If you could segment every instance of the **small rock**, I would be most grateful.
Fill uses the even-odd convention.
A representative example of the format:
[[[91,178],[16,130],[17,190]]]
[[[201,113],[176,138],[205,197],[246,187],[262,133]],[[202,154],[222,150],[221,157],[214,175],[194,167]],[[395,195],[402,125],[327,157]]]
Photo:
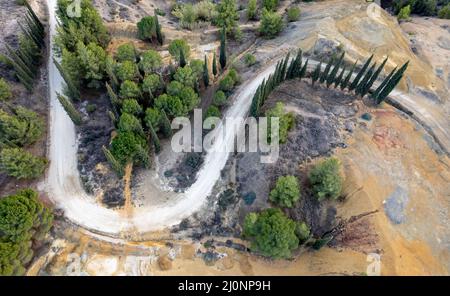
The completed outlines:
[[[163,271],[170,270],[172,267],[172,261],[166,256],[162,256],[158,258],[158,262],[159,268]]]
[[[345,124],[345,130],[349,132],[353,132],[355,127],[355,123],[351,121],[346,121]]]

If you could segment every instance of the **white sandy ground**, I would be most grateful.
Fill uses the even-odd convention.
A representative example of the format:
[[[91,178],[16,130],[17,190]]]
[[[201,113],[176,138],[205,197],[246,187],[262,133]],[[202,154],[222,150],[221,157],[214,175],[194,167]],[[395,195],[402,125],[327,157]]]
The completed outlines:
[[[143,233],[162,229],[180,223],[182,219],[191,215],[202,207],[216,182],[220,177],[220,173],[225,165],[229,154],[225,152],[211,152],[206,155],[204,165],[198,174],[197,180],[187,191],[176,198],[164,204],[158,206],[135,208],[133,218],[127,218],[113,210],[105,208],[95,202],[94,198],[86,194],[81,184],[77,167],[77,141],[74,125],[56,98],[56,92],[61,92],[62,79],[51,58],[49,61],[50,122],[49,143],[49,154],[50,164],[46,181],[46,188],[50,197],[58,208],[63,209],[66,217],[77,225],[93,231],[115,236],[128,231]],[[404,104],[436,132],[436,136],[446,147],[450,147],[450,136],[448,132],[448,119],[437,117],[435,112],[429,112],[428,106],[420,104],[425,99],[417,100],[396,91],[391,98]],[[244,117],[249,109],[252,97],[258,85],[274,71],[276,59],[273,63],[251,81],[243,84],[238,91],[233,105],[227,110],[226,117]],[[52,38],[55,36],[57,23],[55,14],[56,0],[47,0],[49,11],[50,34]],[[229,135],[224,141],[220,139],[214,143],[215,147],[221,147],[234,139]]]

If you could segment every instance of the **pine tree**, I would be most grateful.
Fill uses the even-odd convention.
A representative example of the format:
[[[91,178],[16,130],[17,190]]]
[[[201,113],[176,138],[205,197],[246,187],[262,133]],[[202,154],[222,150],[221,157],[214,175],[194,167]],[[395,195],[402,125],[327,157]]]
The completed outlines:
[[[335,83],[336,76],[339,70],[345,55],[345,52],[343,52],[340,57],[336,62],[334,65],[334,67],[330,74],[327,78],[327,87],[329,87],[334,81]]]
[[[219,60],[221,67],[222,70],[225,69],[227,63],[226,50],[226,31],[225,27],[223,27],[221,32],[220,45],[220,53]]]
[[[320,74],[320,79],[319,81],[320,83],[324,83],[328,76],[331,68],[332,63],[333,65],[334,59],[333,60],[332,58],[326,66],[324,72],[322,72],[321,76]]]
[[[183,68],[185,67],[187,63],[186,62],[186,61],[183,49],[180,49],[180,57],[179,66]]]
[[[216,52],[214,52],[213,57],[212,72],[214,77],[216,77],[218,73],[217,68]]]
[[[81,115],[72,104],[66,97],[58,93],[56,93],[58,99],[64,109],[75,125],[80,125],[82,122],[82,117]]]
[[[110,151],[104,146],[102,146],[102,150],[107,160],[111,167],[116,173],[119,177],[122,177],[124,174],[124,169],[120,162],[116,159]]]
[[[388,60],[388,58],[386,58],[373,74],[369,81],[368,81],[364,87],[361,92],[361,96],[364,97],[370,90],[374,83],[378,78],[379,75],[383,69]]]
[[[312,86],[314,86],[318,79],[319,79],[321,71],[322,63],[322,61],[320,61],[320,62],[316,67],[314,71],[312,72],[311,77],[312,82]]]
[[[162,46],[164,42],[164,35],[163,35],[161,26],[159,22],[158,16],[155,10],[154,20],[155,18],[155,24],[156,36],[158,43]]]
[[[164,110],[161,110],[162,117],[161,118],[161,131],[164,135],[167,138],[172,136],[173,132],[172,131],[171,125],[166,113]]]
[[[355,62],[345,78],[340,84],[341,90],[344,90],[348,85],[352,76],[353,76],[354,71],[357,65],[358,61],[355,61]]]
[[[372,97],[376,100],[383,89],[389,82],[390,80],[397,70],[397,67],[395,67],[383,81],[373,93],[372,92]]]
[[[65,82],[66,83],[69,97],[73,100],[79,100],[81,95],[79,91],[71,79],[65,72],[61,65],[53,58],[53,61],[56,67],[60,73]]]
[[[350,91],[354,90],[358,85],[360,81],[370,64],[374,56],[373,54],[366,62],[363,66],[361,70],[359,72],[351,84],[349,88]]]
[[[206,54],[204,58],[203,71],[203,80],[205,87],[208,87],[209,85],[209,77],[208,62],[206,56]]]
[[[159,139],[151,123],[149,122],[147,122],[150,134],[150,139],[154,146],[156,154],[157,153],[159,153],[161,148]]]

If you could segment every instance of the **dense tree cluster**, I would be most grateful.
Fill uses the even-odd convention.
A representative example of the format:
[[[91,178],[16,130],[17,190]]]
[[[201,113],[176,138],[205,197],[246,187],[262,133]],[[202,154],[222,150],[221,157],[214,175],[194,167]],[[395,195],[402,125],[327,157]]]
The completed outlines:
[[[16,194],[0,198],[0,275],[24,275],[27,266],[33,257],[33,252],[32,248],[33,244],[43,239],[51,227],[53,220],[53,216],[50,210],[43,205],[38,199],[38,194],[32,190],[27,189],[17,192]]]

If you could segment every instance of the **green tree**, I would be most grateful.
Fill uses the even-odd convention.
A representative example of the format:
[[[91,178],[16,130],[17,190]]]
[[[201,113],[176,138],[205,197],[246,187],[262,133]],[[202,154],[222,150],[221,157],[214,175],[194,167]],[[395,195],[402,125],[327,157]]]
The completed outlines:
[[[3,148],[0,153],[0,170],[4,172],[8,175],[14,177],[18,179],[32,179],[40,177],[43,173],[45,169],[47,164],[47,160],[45,158],[33,156],[32,154],[26,151],[21,148]]]
[[[270,132],[271,128],[271,118],[279,118],[279,142],[284,144],[287,140],[289,130],[293,127],[295,123],[295,119],[293,113],[286,113],[284,110],[284,106],[282,102],[277,102],[275,106],[271,109],[270,109],[265,113],[268,118],[268,136],[270,140],[271,136]]]
[[[182,85],[190,87],[194,87],[196,82],[198,78],[190,66],[185,66],[183,67],[179,67],[176,71],[175,76],[174,74],[174,79],[182,84]]]
[[[257,0],[249,0],[247,7],[247,18],[250,20],[256,20],[257,16]]]
[[[269,199],[273,202],[282,207],[292,208],[295,204],[300,198],[300,187],[298,181],[296,177],[291,175],[289,176],[283,176],[278,178],[275,188],[270,192]]]
[[[209,85],[209,75],[208,64],[207,59],[205,54],[203,66],[203,74],[202,76],[205,87],[208,87]]]
[[[150,125],[152,126],[155,132],[157,132],[159,131],[163,116],[161,111],[158,109],[150,107],[146,109],[144,121],[148,129]]]
[[[124,99],[129,98],[139,98],[141,95],[141,91],[138,85],[138,84],[133,81],[126,80],[121,84],[120,91],[120,97]]]
[[[223,0],[216,6],[218,14],[216,21],[217,25],[220,27],[225,28],[228,33],[231,33],[236,26],[236,22],[239,18],[239,13],[238,15],[237,9],[236,0]]]
[[[260,252],[262,255],[276,259],[291,257],[291,252],[299,246],[299,240],[295,233],[296,227],[296,223],[284,215],[280,209],[270,208],[258,213],[251,213],[246,216],[244,223],[244,229],[243,233],[244,237],[251,240],[251,247],[252,251]]]
[[[214,105],[218,106],[222,106],[226,104],[227,100],[227,98],[224,92],[220,90],[214,94],[213,103]]]
[[[12,110],[12,114],[8,114],[0,108],[0,142],[9,146],[11,145],[24,146],[32,144],[38,140],[42,135],[45,127],[44,122],[35,112],[20,106],[18,106]]]
[[[217,69],[217,65],[216,54],[214,51],[213,57],[212,72],[214,77],[217,76],[218,72]]]
[[[442,19],[450,19],[450,3],[440,9],[438,13],[438,17]]]
[[[101,82],[104,78],[106,73],[106,58],[107,54],[103,48],[94,43],[89,43],[86,47],[81,41],[77,45],[77,54],[76,52],[77,60],[77,66],[80,70],[79,75],[82,76],[78,78],[83,80],[85,85],[90,88],[99,88],[104,84]]]
[[[155,99],[155,107],[159,109],[163,110],[170,116],[175,117],[184,116],[188,113],[179,97],[165,94],[164,94]]]
[[[180,96],[182,90],[184,86],[183,84],[178,81],[174,80],[167,85],[166,90],[167,94],[173,96]]]
[[[255,64],[256,64],[256,58],[253,54],[249,53],[248,53],[244,55],[244,60],[245,64],[249,67]]]
[[[204,117],[206,118],[211,117],[219,117],[219,119],[222,115],[219,109],[215,106],[211,105],[212,106],[209,106],[206,112]]]
[[[82,123],[82,116],[78,111],[73,105],[71,101],[66,97],[58,93],[57,94],[57,98],[60,103],[66,112],[67,114],[75,125],[81,125]]]
[[[310,227],[304,222],[296,222],[296,224],[295,233],[300,242],[300,243],[304,243],[309,239],[310,235]]]
[[[126,99],[124,100],[123,100],[121,112],[124,113],[128,113],[137,116],[143,112],[142,108],[137,101],[138,100],[132,99]]]
[[[140,69],[146,74],[150,74],[159,69],[162,65],[162,59],[160,55],[157,51],[150,49],[143,53],[140,59],[139,66]]]
[[[200,100],[200,99],[197,93],[190,87],[183,87],[179,96],[179,97],[183,103],[186,112],[190,112],[192,110],[199,104]]]
[[[220,50],[219,61],[222,69],[224,69],[225,68],[227,63],[226,46],[226,32],[225,27],[222,28],[220,39]]]
[[[190,47],[187,42],[183,39],[176,39],[171,42],[168,49],[173,58],[178,62],[180,62],[180,56],[181,52],[185,59],[189,58],[190,54]]]
[[[225,92],[229,92],[233,90],[234,86],[234,82],[233,78],[229,75],[226,75],[219,83],[219,89]]]
[[[116,137],[113,138],[111,145],[111,153],[123,166],[130,162],[137,164],[141,164],[140,154],[143,149],[147,151],[147,144],[145,139],[140,135],[133,132],[128,131],[126,132],[119,132]]]
[[[412,6],[408,5],[404,7],[400,10],[400,11],[397,17],[399,21],[400,20],[408,20],[410,17],[411,11],[411,7]]]
[[[265,9],[263,9],[261,21],[259,29],[260,34],[265,37],[270,39],[275,37],[283,30],[284,26],[283,22],[282,17],[275,12],[272,12]]]
[[[340,196],[342,189],[342,185],[343,181],[341,176],[339,172],[340,166],[339,161],[335,158],[328,158],[315,166],[309,173],[308,177],[313,191],[319,201],[321,201],[326,198],[336,199]]]
[[[116,65],[116,75],[119,80],[122,81],[130,80],[130,81],[135,79],[137,74],[136,68],[136,64],[130,61],[125,61]]]
[[[118,126],[119,133],[122,133],[131,132],[139,136],[144,137],[144,134],[142,126],[138,118],[137,118],[133,115],[129,113],[123,113],[120,117],[119,121]]]
[[[133,43],[129,42],[131,43],[125,43],[119,46],[118,47],[115,56],[118,62],[122,62],[127,61],[136,62],[136,50]]]
[[[262,2],[263,8],[264,8],[269,11],[275,11],[278,5],[279,0],[263,0]]]
[[[164,34],[162,32],[162,28],[160,23],[159,22],[158,16],[155,9],[155,16],[154,14],[155,24],[156,38],[159,44],[162,45],[163,45],[164,41]]]
[[[154,17],[150,16],[146,16],[141,19],[137,24],[138,32],[138,37],[143,40],[153,41],[152,40],[155,36],[156,38],[157,26],[156,20]]]
[[[6,81],[2,78],[0,78],[0,101],[2,101],[9,100],[12,96],[12,94],[9,86]]]
[[[142,85],[142,90],[147,93],[149,93],[152,98],[161,87],[161,79],[159,75],[155,74],[150,74],[144,78]]]

